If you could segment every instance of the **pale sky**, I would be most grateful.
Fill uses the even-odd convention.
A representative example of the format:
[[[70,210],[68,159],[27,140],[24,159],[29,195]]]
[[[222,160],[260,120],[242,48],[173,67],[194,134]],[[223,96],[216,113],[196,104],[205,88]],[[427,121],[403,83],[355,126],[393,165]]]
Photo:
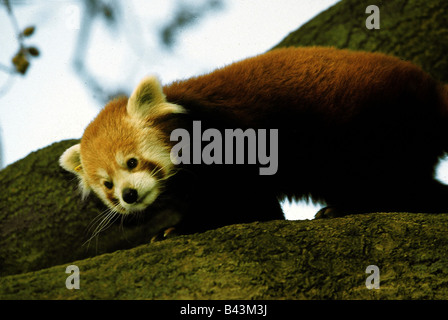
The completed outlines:
[[[193,27],[182,31],[172,51],[168,52],[162,49],[158,40],[156,30],[173,12],[173,6],[182,1],[170,0],[158,0],[146,1],[128,0],[119,2],[124,11],[124,32],[112,33],[105,24],[99,22],[91,40],[88,55],[87,65],[103,83],[112,87],[124,87],[131,91],[145,75],[156,74],[165,83],[210,71],[225,64],[267,51],[283,39],[287,35],[325,9],[335,4],[338,0],[226,0],[224,9],[208,15]],[[71,61],[78,31],[78,25],[82,10],[80,1],[21,1],[24,5],[13,5],[15,15],[21,28],[36,24],[36,32],[26,43],[35,45],[41,50],[41,56],[33,61],[26,77],[16,77],[10,89],[0,96],[0,135],[2,139],[5,165],[15,162],[31,152],[63,139],[80,138],[85,128],[102,107],[92,96],[92,92],[85,89],[84,84],[73,72]],[[9,18],[4,7],[0,5],[0,64],[7,65],[18,47]],[[318,207],[292,205],[285,203],[284,210],[288,219],[312,219]],[[7,74],[0,71],[0,89],[6,81]]]

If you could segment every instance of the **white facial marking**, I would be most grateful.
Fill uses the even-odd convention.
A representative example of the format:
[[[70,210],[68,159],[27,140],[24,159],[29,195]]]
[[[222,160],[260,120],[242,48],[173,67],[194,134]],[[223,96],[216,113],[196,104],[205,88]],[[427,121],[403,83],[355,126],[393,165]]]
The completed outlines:
[[[104,180],[108,180],[110,179],[108,174],[106,170],[100,168],[100,169],[97,170],[97,174],[100,178]]]
[[[130,172],[126,170],[119,170],[114,177],[114,187],[115,185],[114,194],[115,198],[119,200],[120,206],[125,209],[126,213],[144,210],[148,206],[154,202],[159,194],[159,189],[157,185],[157,180],[151,176],[149,172],[144,171]],[[128,188],[136,190],[138,195],[136,202],[132,203],[126,203],[123,199],[123,191]]]
[[[126,160],[124,156],[121,152],[118,152],[115,157],[115,159],[117,163],[120,167],[125,167],[126,165]]]

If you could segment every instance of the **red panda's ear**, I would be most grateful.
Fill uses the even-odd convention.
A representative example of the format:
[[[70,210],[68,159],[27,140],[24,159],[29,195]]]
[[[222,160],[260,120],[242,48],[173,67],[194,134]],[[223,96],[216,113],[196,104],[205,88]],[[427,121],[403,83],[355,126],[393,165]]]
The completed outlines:
[[[146,120],[149,117],[157,117],[172,113],[183,113],[185,112],[184,108],[178,105],[167,102],[161,85],[159,81],[156,77],[152,76],[153,77],[147,77],[142,80],[132,94],[128,101],[127,107],[127,111],[131,116]]]
[[[82,169],[80,155],[80,144],[77,144],[69,148],[61,155],[59,159],[59,163],[61,167],[68,171],[76,174],[79,175],[82,173]]]
[[[59,162],[60,166],[66,170],[75,174],[76,174],[79,179],[79,186],[82,193],[82,198],[85,199],[88,195],[90,191],[90,188],[84,177],[84,172],[83,168],[81,164],[80,151],[80,144],[77,144],[67,149],[60,157]]]

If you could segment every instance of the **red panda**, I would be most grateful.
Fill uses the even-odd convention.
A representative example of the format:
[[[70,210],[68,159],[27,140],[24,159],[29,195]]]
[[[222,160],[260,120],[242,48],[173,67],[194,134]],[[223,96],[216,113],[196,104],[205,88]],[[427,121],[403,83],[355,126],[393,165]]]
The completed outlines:
[[[434,171],[439,159],[448,149],[448,88],[411,63],[384,54],[351,51],[320,47],[279,49],[234,63],[207,74],[172,83],[162,87],[156,77],[144,78],[129,98],[121,98],[111,101],[87,127],[80,143],[66,150],[60,159],[61,167],[78,175],[84,195],[93,190],[111,210],[123,214],[142,211],[149,215],[155,205],[162,203],[182,212],[185,231],[191,232],[234,223],[280,219],[284,218],[278,199],[310,199],[316,202],[323,202],[334,209],[320,212],[337,215],[371,212],[401,211],[416,212],[448,212],[448,187],[434,180]],[[277,130],[278,140],[269,146],[255,145],[278,152],[275,174],[261,175],[259,169],[260,165],[248,164],[205,163],[200,161],[185,161],[179,164],[172,160],[199,149],[186,141],[174,156],[172,152],[180,139],[172,136],[177,128],[193,136],[198,122],[204,134],[237,130]],[[209,157],[232,150],[214,148]],[[219,136],[207,139],[215,144]]]

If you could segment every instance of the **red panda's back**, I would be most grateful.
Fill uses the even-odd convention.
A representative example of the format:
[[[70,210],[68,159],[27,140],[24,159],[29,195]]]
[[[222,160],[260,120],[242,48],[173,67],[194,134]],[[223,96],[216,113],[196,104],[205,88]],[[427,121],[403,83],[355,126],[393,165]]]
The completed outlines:
[[[186,80],[176,82],[164,88],[168,100],[179,104],[193,100],[211,108],[216,107],[220,108],[225,107],[231,113],[250,122],[255,127],[272,122],[273,118],[283,114],[288,115],[309,113],[344,122],[352,116],[356,116],[364,108],[380,105],[382,100],[392,100],[418,88],[419,93],[411,92],[418,99],[424,100],[428,92],[435,87],[434,81],[420,69],[412,64],[383,54],[359,52],[319,47],[293,48],[279,49],[226,66],[211,73]]]

